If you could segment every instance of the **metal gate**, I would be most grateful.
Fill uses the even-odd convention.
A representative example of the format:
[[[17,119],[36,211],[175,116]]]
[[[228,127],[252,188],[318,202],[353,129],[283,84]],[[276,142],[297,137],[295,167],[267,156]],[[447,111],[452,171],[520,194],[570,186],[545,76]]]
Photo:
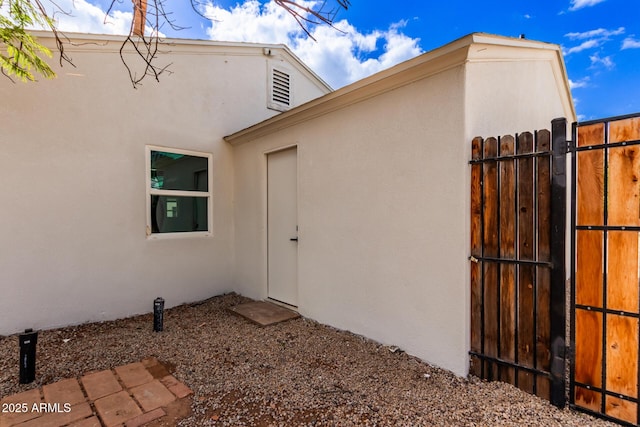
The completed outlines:
[[[557,119],[552,122],[552,132],[544,130],[494,138],[475,138],[472,143],[471,180],[471,373],[488,380],[501,380],[550,400],[557,406],[565,406],[565,298],[566,148],[566,119]]]
[[[573,351],[570,385],[570,401],[572,406],[601,417],[635,425],[640,422],[639,387],[639,329],[640,307],[639,281],[640,194],[640,114],[596,121],[573,124],[572,184],[572,305],[571,347]]]

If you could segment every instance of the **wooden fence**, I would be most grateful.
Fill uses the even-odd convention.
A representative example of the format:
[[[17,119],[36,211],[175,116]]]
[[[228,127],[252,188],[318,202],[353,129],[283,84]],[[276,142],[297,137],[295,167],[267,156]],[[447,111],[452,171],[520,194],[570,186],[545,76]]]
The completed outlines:
[[[640,114],[573,124],[572,141],[566,141],[566,123],[563,119],[553,120],[551,132],[544,130],[494,138],[472,140],[471,180],[471,373],[484,379],[505,381],[563,407],[565,400],[565,361],[570,363],[569,401],[572,407],[622,424],[640,426]],[[565,169],[567,151],[572,152],[571,207],[571,310],[568,324],[565,309],[567,295],[565,285],[565,217],[567,208]],[[570,342],[565,352],[565,329],[569,326]]]
[[[550,400],[558,406],[564,406],[565,288],[565,181],[566,121],[562,119],[553,122],[553,134],[547,130],[484,139],[476,138],[472,141],[471,184],[471,373],[484,379],[508,382],[524,390]]]
[[[573,169],[572,250],[572,313],[571,346],[574,354],[571,373],[570,403],[577,408],[612,420],[638,425],[640,418],[639,391],[639,329],[640,307],[639,282],[640,194],[640,115],[584,123],[574,124],[573,133],[574,146],[572,160]]]

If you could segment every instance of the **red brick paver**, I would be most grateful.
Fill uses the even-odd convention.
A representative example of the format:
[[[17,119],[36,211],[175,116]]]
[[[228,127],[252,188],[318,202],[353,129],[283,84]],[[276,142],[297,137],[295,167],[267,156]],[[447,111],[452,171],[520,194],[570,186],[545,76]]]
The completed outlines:
[[[158,408],[151,411],[143,414],[126,422],[125,427],[139,427],[152,421],[162,417],[166,415],[165,410]]]
[[[6,412],[0,412],[0,427],[9,427],[41,416],[42,414],[36,411],[32,411],[34,404],[38,405],[41,403],[40,390],[38,389],[34,389],[3,398],[0,402],[0,406],[4,408],[6,403]]]
[[[157,380],[152,381],[152,382],[135,387],[131,389],[131,392],[136,399],[145,411],[150,411],[165,406],[174,401],[177,398],[163,385]]]
[[[120,392],[106,396],[95,401],[94,404],[100,418],[106,427],[118,426],[123,423],[142,414],[142,411],[126,391],[120,391]]]
[[[164,377],[160,380],[165,387],[166,387],[179,399],[183,398],[193,393],[191,389],[171,375],[169,375]]]
[[[117,367],[116,366],[115,370],[118,375],[127,388],[133,387],[153,381],[153,376],[149,373],[143,364],[139,362],[135,363]]]
[[[95,400],[122,390],[122,388],[111,370],[106,370],[82,376],[81,381],[90,400]]]
[[[54,403],[74,405],[84,402],[86,399],[76,378],[72,378],[59,381],[55,383],[46,385],[43,386],[44,401],[48,403]]]
[[[31,390],[3,398],[1,403],[12,404],[15,410],[10,413],[0,413],[0,427],[139,427],[165,416],[166,412],[163,408],[175,401],[192,394],[191,389],[168,373],[167,368],[153,356],[140,362],[117,367],[112,370],[107,370],[85,374],[80,379],[72,378],[45,385],[40,389]]]
[[[86,418],[94,414],[88,403],[84,402],[74,406],[66,407],[64,405],[54,406],[55,404],[48,406],[43,406],[40,411],[44,414],[38,418],[33,419],[24,423],[19,424],[15,427],[58,427],[65,426],[72,422]]]
[[[79,421],[69,425],[68,427],[102,427],[102,425],[99,420],[96,416],[92,416],[92,417]]]

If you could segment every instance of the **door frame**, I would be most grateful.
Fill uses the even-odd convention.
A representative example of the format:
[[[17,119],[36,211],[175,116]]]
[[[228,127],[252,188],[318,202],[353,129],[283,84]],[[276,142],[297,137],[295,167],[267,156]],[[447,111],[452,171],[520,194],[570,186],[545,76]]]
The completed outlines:
[[[268,178],[268,160],[269,155],[295,148],[297,153],[299,153],[299,144],[295,142],[288,144],[270,148],[262,151],[263,157],[263,198],[262,202],[263,210],[263,248],[264,252],[263,285],[263,294],[265,299],[271,302],[287,308],[297,310],[299,306],[299,301],[297,301],[297,306],[292,305],[269,297],[269,231],[268,208],[269,181]],[[299,178],[299,164],[297,155],[296,160],[297,169],[296,167],[297,178]],[[297,185],[296,192],[296,197],[299,201],[299,185]],[[299,289],[299,280],[297,280],[296,285]],[[299,210],[298,212],[298,224],[299,222]]]

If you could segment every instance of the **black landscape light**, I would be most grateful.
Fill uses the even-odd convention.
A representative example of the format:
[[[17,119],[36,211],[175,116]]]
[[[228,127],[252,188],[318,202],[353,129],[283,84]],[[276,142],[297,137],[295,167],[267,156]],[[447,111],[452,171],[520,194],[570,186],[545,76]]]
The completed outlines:
[[[164,298],[159,297],[154,300],[154,310],[153,329],[155,332],[159,332],[163,331],[163,322]]]
[[[21,384],[27,384],[32,382],[35,380],[36,360],[37,330],[35,333],[32,329],[26,329],[24,333],[19,335],[20,359],[19,380]]]

